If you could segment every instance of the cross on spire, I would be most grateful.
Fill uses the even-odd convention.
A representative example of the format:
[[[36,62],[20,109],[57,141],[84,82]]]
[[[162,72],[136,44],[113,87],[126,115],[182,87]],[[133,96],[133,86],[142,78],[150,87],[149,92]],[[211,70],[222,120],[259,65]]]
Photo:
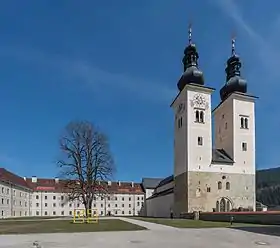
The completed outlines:
[[[236,40],[234,35],[232,38],[232,43],[231,50],[232,56],[236,55],[235,48],[235,44]]]
[[[190,22],[188,30],[188,38],[189,44],[192,44],[192,26]]]

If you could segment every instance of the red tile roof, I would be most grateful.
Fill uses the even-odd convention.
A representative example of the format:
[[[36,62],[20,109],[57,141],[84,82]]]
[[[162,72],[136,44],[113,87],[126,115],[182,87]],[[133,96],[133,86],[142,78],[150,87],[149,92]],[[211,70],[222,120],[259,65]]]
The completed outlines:
[[[14,174],[10,172],[3,168],[0,168],[0,180],[5,181],[24,187],[29,188],[34,191],[38,191],[61,192],[65,192],[65,188],[64,186],[65,180],[61,180],[60,178],[58,182],[57,183],[55,179],[49,179],[37,178],[37,182],[35,183],[32,182],[32,178],[26,178],[26,181],[25,179]],[[111,182],[111,186],[110,184],[109,186],[107,182],[102,182],[107,185],[108,191],[111,193],[137,194],[142,194],[144,193],[140,183],[119,182],[121,183],[115,182]]]
[[[29,187],[26,181],[21,177],[11,172],[10,172],[3,168],[0,168],[0,180],[6,182],[14,184],[22,187],[29,188]]]

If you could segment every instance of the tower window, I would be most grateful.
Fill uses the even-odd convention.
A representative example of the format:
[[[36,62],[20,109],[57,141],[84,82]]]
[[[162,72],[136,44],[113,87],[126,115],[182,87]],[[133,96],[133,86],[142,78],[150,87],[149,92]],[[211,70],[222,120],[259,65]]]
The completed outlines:
[[[247,117],[241,117],[240,120],[240,128],[243,129],[249,129],[249,122],[248,124],[249,121]]]
[[[207,191],[208,193],[211,192],[211,188],[209,187],[207,187]]]
[[[226,182],[226,190],[230,190],[230,183],[228,182]]]
[[[205,114],[203,110],[196,110],[195,113],[195,122],[200,123],[204,123],[205,121]]]
[[[178,128],[181,128],[182,126],[182,117],[180,117],[177,122],[178,122]]]
[[[220,180],[218,183],[218,188],[219,190],[222,189],[222,182]]]
[[[201,146],[203,145],[203,137],[199,136],[198,139],[198,145]]]
[[[243,142],[242,143],[242,151],[247,151],[247,143]]]

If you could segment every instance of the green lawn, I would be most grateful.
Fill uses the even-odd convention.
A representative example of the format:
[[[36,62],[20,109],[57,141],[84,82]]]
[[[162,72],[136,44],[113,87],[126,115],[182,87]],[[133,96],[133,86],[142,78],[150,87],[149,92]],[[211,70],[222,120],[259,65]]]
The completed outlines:
[[[154,223],[161,224],[174,227],[181,228],[204,228],[233,227],[253,226],[257,226],[255,224],[235,223],[231,226],[229,222],[220,222],[204,221],[200,220],[180,219],[175,219],[155,218],[135,217],[132,218],[135,219]]]
[[[101,220],[97,223],[85,224],[75,224],[68,220],[60,220],[38,221],[6,221],[0,222],[0,234],[16,234],[39,233],[62,233],[85,232],[110,231],[121,231],[144,230],[145,228],[126,222],[119,220],[108,219],[106,220]]]
[[[60,218],[58,215],[57,217],[51,216],[26,216],[22,217],[11,217],[3,219],[0,219],[0,221],[11,220],[44,220],[53,219]]]

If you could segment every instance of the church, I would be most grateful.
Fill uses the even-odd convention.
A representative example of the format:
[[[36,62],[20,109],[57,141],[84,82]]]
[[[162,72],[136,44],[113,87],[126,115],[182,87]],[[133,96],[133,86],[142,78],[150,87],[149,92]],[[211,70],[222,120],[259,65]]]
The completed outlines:
[[[247,82],[241,75],[241,63],[240,58],[235,51],[235,42],[233,38],[231,55],[227,60],[225,84],[220,87],[220,103],[212,109],[211,96],[215,89],[205,83],[203,74],[198,65],[199,54],[195,45],[192,41],[192,31],[189,27],[189,45],[185,48],[183,60],[184,71],[177,84],[179,93],[171,104],[174,114],[174,174],[160,181],[150,197],[146,199],[145,210],[145,215],[156,217],[169,217],[171,212],[177,217],[185,213],[200,211],[205,212],[224,212],[233,211],[241,208],[254,211],[256,206],[255,185],[255,104],[256,97],[247,93]],[[214,133],[212,136],[212,125],[214,125]]]

